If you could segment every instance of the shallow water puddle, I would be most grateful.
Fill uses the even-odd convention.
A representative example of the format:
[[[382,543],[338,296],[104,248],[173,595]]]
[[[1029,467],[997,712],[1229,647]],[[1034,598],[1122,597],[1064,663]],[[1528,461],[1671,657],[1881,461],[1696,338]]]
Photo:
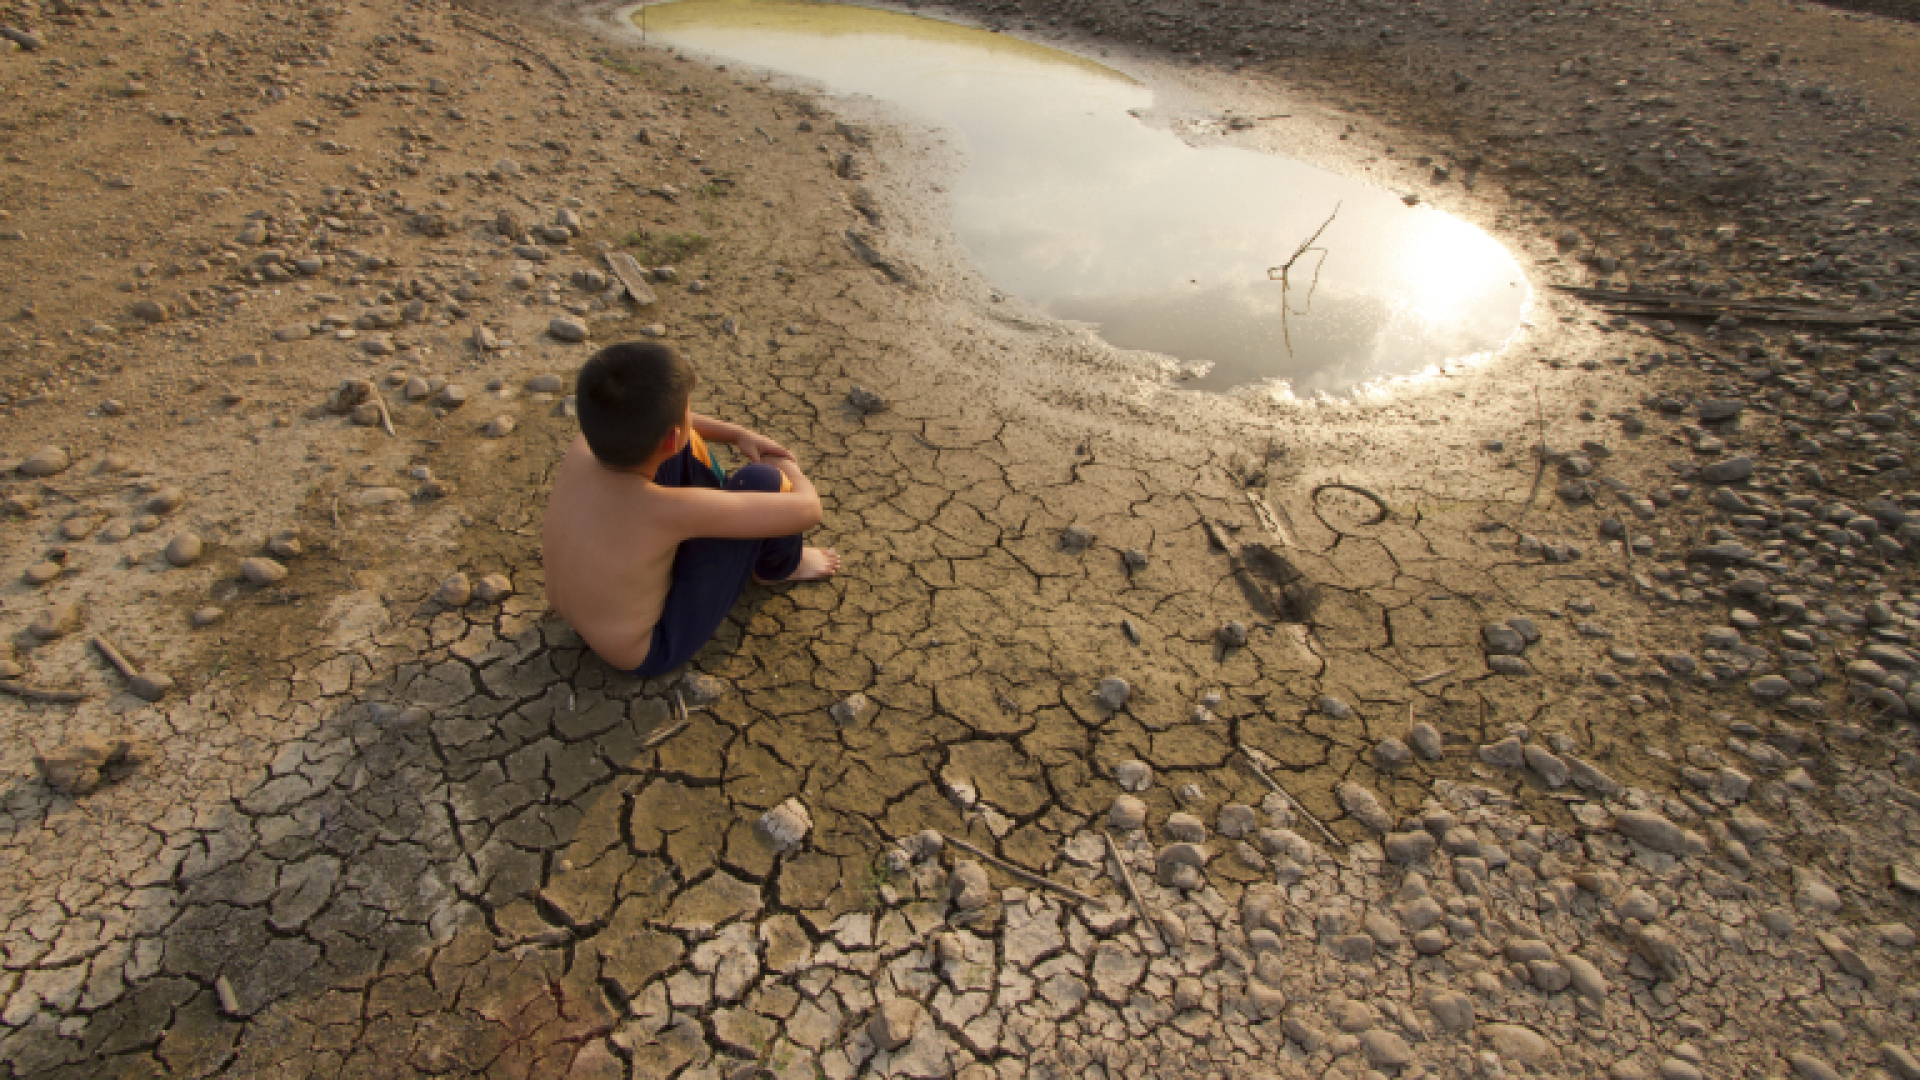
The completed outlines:
[[[680,0],[644,8],[649,40],[817,81],[832,93],[869,96],[901,106],[947,130],[966,161],[951,190],[957,236],[993,284],[1055,317],[1095,324],[1103,338],[1119,348],[1151,350],[1212,368],[1187,386],[1215,390],[1280,378],[1298,394],[1333,393],[1496,349],[1518,330],[1528,291],[1521,269],[1503,247],[1475,227],[1429,207],[1408,207],[1391,192],[1296,161],[1232,147],[1196,148],[1130,114],[1153,104],[1149,88],[1090,60],[1007,36],[898,12],[831,4],[730,0]],[[1336,212],[1315,245],[1325,252],[1299,258],[1286,289],[1267,276]]]

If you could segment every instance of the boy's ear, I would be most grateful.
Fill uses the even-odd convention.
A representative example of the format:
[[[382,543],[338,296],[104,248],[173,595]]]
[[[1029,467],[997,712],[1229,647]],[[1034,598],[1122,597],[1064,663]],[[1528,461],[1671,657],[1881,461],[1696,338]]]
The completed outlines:
[[[661,452],[671,456],[679,451],[682,435],[682,425],[675,425],[668,430],[656,448],[656,452]]]

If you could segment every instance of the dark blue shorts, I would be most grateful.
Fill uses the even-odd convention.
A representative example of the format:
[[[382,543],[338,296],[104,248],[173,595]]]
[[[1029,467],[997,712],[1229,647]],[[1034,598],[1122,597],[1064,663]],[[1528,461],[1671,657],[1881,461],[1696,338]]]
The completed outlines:
[[[801,535],[768,538],[693,538],[681,543],[673,561],[671,582],[660,619],[653,631],[647,660],[632,673],[641,678],[653,678],[686,663],[710,640],[753,576],[767,581],[784,580],[798,568],[803,548]],[[655,482],[666,487],[704,487],[743,493],[779,493],[786,483],[783,473],[768,464],[747,464],[727,478],[702,455],[696,455],[699,444],[691,443],[656,471]]]

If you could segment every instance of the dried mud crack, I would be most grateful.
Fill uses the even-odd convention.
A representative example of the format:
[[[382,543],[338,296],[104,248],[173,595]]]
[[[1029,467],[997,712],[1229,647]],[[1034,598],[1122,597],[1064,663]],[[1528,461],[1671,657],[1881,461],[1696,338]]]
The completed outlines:
[[[1916,280],[1909,26],[1759,2],[1735,7],[972,5],[972,17],[1098,50],[1189,89],[1154,118],[1200,138],[1275,144],[1217,104],[1287,97],[1314,130],[1296,148],[1488,223],[1553,282],[1687,300],[1634,316],[1541,288],[1536,332],[1508,356],[1385,399],[1319,403],[1181,394],[1174,365],[1123,354],[1000,300],[942,237],[938,135],[776,83],[643,48],[599,5],[18,3],[4,4],[0,274],[0,680],[0,1074],[11,1077],[1482,1076],[1920,1076],[1913,952],[1920,891],[1913,434]],[[820,587],[754,590],[686,674],[644,683],[608,669],[543,604],[537,545],[546,480],[573,431],[566,388],[594,344],[645,335],[674,342],[701,370],[700,407],[779,437],[817,477],[847,573]],[[1792,325],[1700,306],[1759,295],[1873,319]],[[942,839],[956,836],[1071,892],[1023,884]]]

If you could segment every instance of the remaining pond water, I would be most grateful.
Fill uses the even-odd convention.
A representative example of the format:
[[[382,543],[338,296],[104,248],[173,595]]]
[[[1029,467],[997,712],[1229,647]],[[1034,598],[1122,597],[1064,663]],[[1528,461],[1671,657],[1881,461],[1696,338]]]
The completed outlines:
[[[1115,347],[1156,351],[1213,368],[1188,386],[1218,390],[1279,378],[1298,394],[1333,393],[1496,349],[1517,331],[1529,291],[1519,267],[1498,242],[1459,219],[1427,207],[1408,207],[1391,192],[1293,160],[1231,147],[1195,147],[1132,116],[1153,103],[1149,88],[1090,60],[1011,37],[903,13],[842,5],[758,0],[681,0],[644,9],[649,40],[817,81],[836,94],[867,95],[905,108],[945,128],[964,154],[965,167],[952,186],[954,225],[962,242],[994,285],[1059,318],[1090,323]],[[1316,252],[1298,260],[1289,292],[1267,276],[1335,211],[1339,212],[1316,243],[1326,254],[1308,306]]]

